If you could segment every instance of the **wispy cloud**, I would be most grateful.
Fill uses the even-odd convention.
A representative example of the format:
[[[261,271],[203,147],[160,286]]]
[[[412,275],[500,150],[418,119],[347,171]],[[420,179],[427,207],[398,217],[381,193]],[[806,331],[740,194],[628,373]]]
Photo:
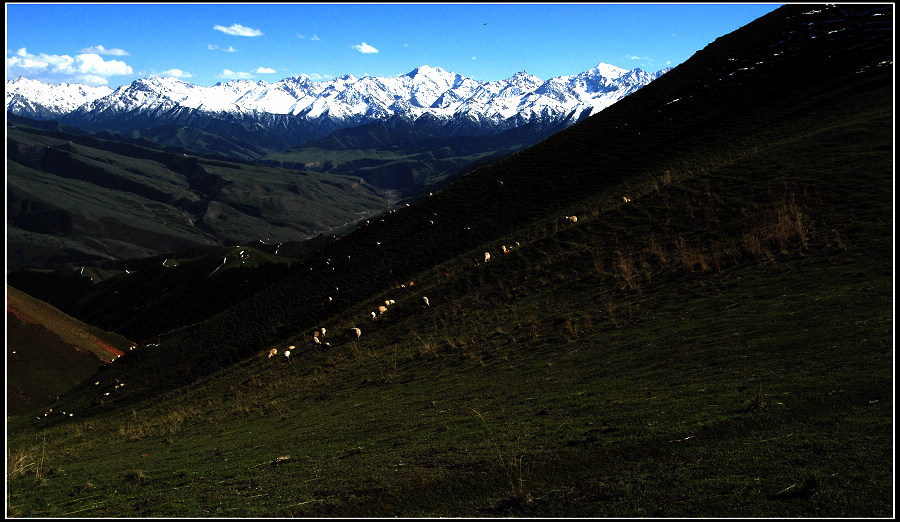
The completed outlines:
[[[190,78],[194,76],[190,73],[182,70],[181,69],[173,68],[160,73],[161,76],[168,76],[178,78]]]
[[[81,53],[90,53],[102,55],[127,56],[131,54],[126,51],[118,48],[108,49],[101,45],[97,45],[97,46],[86,48],[79,51]]]
[[[215,44],[208,44],[208,49],[211,50],[218,50],[224,52],[228,52],[233,53],[238,51],[231,46],[226,47],[228,48],[223,48]]]
[[[129,75],[133,73],[132,67],[120,60],[104,60],[98,53],[85,53],[77,54],[73,57],[68,55],[51,55],[43,53],[35,54],[29,53],[26,48],[22,48],[6,60],[8,75],[13,76],[17,74],[44,75],[59,81],[77,82],[93,85],[106,85],[108,77],[118,75]]]
[[[315,33],[310,39],[310,41],[319,41],[320,39]],[[299,33],[296,35],[301,39],[305,39],[304,35]]]
[[[231,80],[240,79],[249,79],[253,77],[251,73],[245,72],[238,72],[232,71],[228,69],[224,69],[216,78]]]
[[[331,75],[325,74],[313,73],[311,74],[307,74],[307,75],[310,79],[318,81],[319,80],[325,80],[333,78],[333,76]]]
[[[260,30],[251,28],[236,23],[228,27],[220,25],[215,25],[214,29],[230,35],[253,37],[264,35]]]
[[[259,74],[271,74],[276,72],[275,69],[263,67],[262,66],[258,68],[256,72]]]
[[[362,44],[356,45],[352,45],[353,48],[362,53],[367,54],[380,52],[376,48],[364,42],[360,43]]]
[[[646,67],[656,67],[653,59],[647,56],[628,55],[625,57],[629,60],[642,62],[639,65]]]

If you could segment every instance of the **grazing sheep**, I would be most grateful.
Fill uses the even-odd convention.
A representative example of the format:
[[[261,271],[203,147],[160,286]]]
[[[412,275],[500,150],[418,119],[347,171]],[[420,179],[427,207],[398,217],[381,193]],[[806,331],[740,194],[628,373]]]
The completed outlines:
[[[625,202],[626,203],[631,201],[631,199],[626,196],[623,196],[623,202]]]
[[[385,306],[388,306],[393,303],[389,300],[385,300],[384,302]]]
[[[355,328],[351,328],[350,330],[355,333],[355,334],[358,339],[361,335],[361,331],[359,328],[353,327]]]
[[[378,311],[379,315],[383,314],[387,311],[387,307],[382,305],[378,307]]]
[[[577,216],[565,216],[566,219],[571,223],[576,223],[577,221]]]
[[[485,263],[489,261],[491,257],[489,252],[485,252],[484,259],[484,261]]]
[[[506,245],[504,245],[501,247],[504,254],[508,254],[510,252],[510,248],[509,250]]]
[[[313,342],[318,345],[320,345],[322,344],[318,336],[318,332],[315,332],[315,334],[313,337]]]
[[[268,354],[268,358],[270,358],[278,353],[277,349],[273,348],[274,349],[269,350]]]
[[[428,307],[430,306],[429,299],[425,296],[424,295],[422,299],[423,301],[424,307]]]
[[[326,330],[323,326],[320,330],[321,331],[321,335],[324,336],[325,336],[326,332]]]
[[[288,360],[290,356],[290,350],[285,350],[284,355]]]
[[[377,316],[376,317],[376,312],[372,311],[374,312],[371,312],[372,321],[373,320],[375,320]]]

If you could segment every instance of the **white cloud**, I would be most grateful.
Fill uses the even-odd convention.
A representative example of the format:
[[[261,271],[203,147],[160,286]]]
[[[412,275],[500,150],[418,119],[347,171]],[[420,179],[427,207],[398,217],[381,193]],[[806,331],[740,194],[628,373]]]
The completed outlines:
[[[259,67],[256,72],[259,74],[271,74],[276,72],[275,69],[263,67]]]
[[[228,69],[224,69],[217,77],[219,78],[231,80],[238,79],[246,79],[253,78],[251,74],[247,72],[238,72],[232,71]]]
[[[304,36],[302,34],[298,33],[297,34],[298,38],[300,39],[304,39]]]
[[[372,46],[364,42],[360,43],[362,44],[356,45],[351,46],[358,51],[365,54],[374,53],[378,53],[378,50]]]
[[[311,41],[319,41],[320,39],[315,33],[311,39]]]
[[[68,55],[52,55],[41,53],[36,55],[29,53],[26,48],[21,48],[16,52],[15,56],[7,57],[7,71],[10,76],[21,74],[50,76],[55,81],[61,81],[83,83],[94,85],[104,85],[108,83],[106,78],[112,76],[133,74],[133,68],[122,61],[116,60],[105,60],[97,53],[85,53],[77,54],[73,57]]]
[[[476,56],[471,56],[473,57],[470,59],[475,60],[478,58]]]
[[[85,54],[76,55],[75,60],[77,69],[82,73],[87,74],[96,74],[102,76],[124,75],[133,73],[133,69],[124,62],[116,60],[105,61],[99,54],[87,53]]]
[[[224,52],[228,52],[233,53],[238,51],[231,46],[228,46],[228,48],[223,48],[217,45],[213,44],[208,44],[208,49],[211,50],[218,50]]]
[[[311,74],[307,74],[308,77],[313,80],[324,80],[329,79],[334,77],[331,75],[325,74],[313,73]]]
[[[163,71],[159,74],[162,76],[167,76],[179,78],[190,78],[194,76],[190,73],[180,69],[174,68],[166,71]]]
[[[98,46],[83,49],[79,52],[84,53],[91,53],[103,55],[127,56],[131,54],[126,51],[118,48],[108,49],[101,45],[96,45]]]
[[[264,35],[260,30],[250,28],[236,23],[229,27],[225,27],[220,25],[215,25],[214,29],[230,35],[254,37]]]

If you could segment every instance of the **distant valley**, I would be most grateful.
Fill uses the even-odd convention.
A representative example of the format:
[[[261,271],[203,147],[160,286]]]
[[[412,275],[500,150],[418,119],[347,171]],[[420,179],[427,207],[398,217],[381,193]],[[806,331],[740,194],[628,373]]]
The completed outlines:
[[[426,65],[398,78],[342,77],[329,82],[315,82],[300,76],[274,83],[234,81],[203,88],[172,78],[145,78],[115,90],[69,84],[55,85],[19,78],[7,82],[8,249],[11,268],[44,267],[145,258],[200,245],[285,244],[283,256],[295,245],[320,236],[326,241],[352,229],[355,223],[440,189],[481,166],[488,165],[536,143],[631,94],[666,72],[629,71],[603,63],[583,73],[544,81],[522,72],[503,82],[481,82]]]

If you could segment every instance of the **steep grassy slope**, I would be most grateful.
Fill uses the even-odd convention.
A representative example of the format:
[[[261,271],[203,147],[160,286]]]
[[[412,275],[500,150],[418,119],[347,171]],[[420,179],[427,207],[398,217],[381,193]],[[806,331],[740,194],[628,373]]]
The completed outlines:
[[[71,389],[80,382],[91,376],[102,364],[110,362],[130,350],[134,343],[119,335],[97,329],[62,313],[57,309],[33,298],[7,285],[6,289],[7,329],[6,343],[7,361],[7,408],[9,413],[18,414],[43,406],[53,401],[56,396]]]
[[[13,271],[7,274],[8,283],[74,316],[104,329],[117,332],[140,343],[154,342],[159,334],[204,320],[251,296],[261,288],[281,281],[297,258],[277,256],[253,247],[234,246],[203,249],[190,249],[167,256],[127,262],[124,266],[102,270],[83,267],[54,270]]]
[[[659,80],[599,115],[340,239],[275,285],[201,324],[183,328],[125,356],[60,401],[78,420],[56,418],[43,430],[26,415],[9,421],[10,514],[21,516],[570,516],[883,517],[892,515],[893,66],[870,67],[890,56],[890,43],[869,38],[892,19],[892,7],[831,6],[788,6],[715,43]],[[312,346],[312,328],[327,327],[327,349]],[[830,20],[845,20],[840,38],[826,39]],[[375,322],[368,315],[387,298],[397,301]],[[742,72],[771,55],[782,57],[755,74]]]
[[[382,211],[391,203],[376,189],[363,183],[358,176],[324,175],[301,171],[260,167],[162,152],[116,142],[31,128],[19,124],[7,129],[7,247],[9,268],[20,268],[138,258],[176,251],[187,246],[249,243],[261,240],[268,242],[299,241],[343,227],[373,213]]]

